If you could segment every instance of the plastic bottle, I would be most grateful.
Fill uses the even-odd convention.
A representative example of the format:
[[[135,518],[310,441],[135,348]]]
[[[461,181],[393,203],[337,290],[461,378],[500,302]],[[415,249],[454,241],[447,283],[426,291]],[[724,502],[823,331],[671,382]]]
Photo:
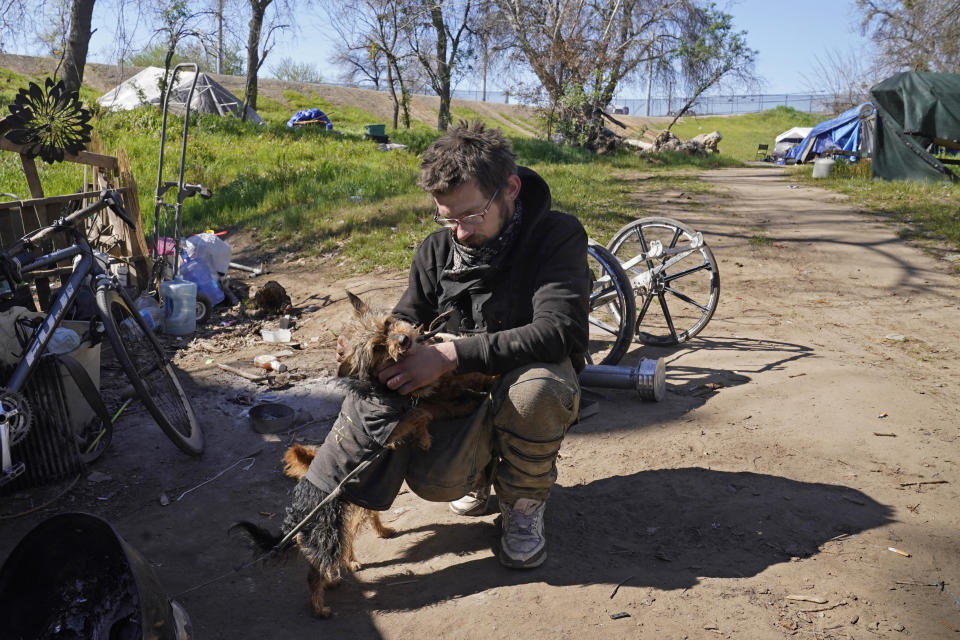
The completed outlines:
[[[72,352],[80,346],[81,340],[79,334],[71,329],[59,327],[54,330],[47,347],[47,351],[54,354],[64,354]]]
[[[254,365],[264,369],[280,372],[286,371],[286,366],[278,360],[276,356],[272,355],[259,355],[254,358]]]
[[[220,287],[216,279],[211,273],[206,263],[200,259],[186,259],[181,263],[180,272],[185,279],[197,285],[198,292],[206,295],[212,305],[217,305],[225,298],[225,294]]]
[[[196,329],[196,303],[197,285],[184,279],[179,275],[174,279],[160,284],[160,293],[164,303],[164,332],[173,335],[191,335]]]
[[[144,294],[137,298],[135,302],[135,306],[149,328],[155,332],[162,331],[163,327],[165,313],[164,309],[156,299],[150,295]]]

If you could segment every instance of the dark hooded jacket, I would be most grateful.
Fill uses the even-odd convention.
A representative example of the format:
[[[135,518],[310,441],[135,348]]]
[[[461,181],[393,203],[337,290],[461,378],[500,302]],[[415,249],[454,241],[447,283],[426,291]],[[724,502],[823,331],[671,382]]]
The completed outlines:
[[[440,229],[430,234],[419,247],[410,270],[408,287],[394,309],[394,314],[409,321],[427,326],[442,313],[450,312],[444,331],[465,336],[456,341],[459,373],[479,371],[497,375],[532,362],[558,362],[570,357],[576,371],[583,370],[587,345],[590,279],[587,264],[587,235],[580,222],[573,216],[550,210],[551,198],[549,188],[543,179],[530,169],[521,167],[518,172],[522,185],[519,195],[522,206],[519,235],[509,249],[509,254],[494,262],[498,266],[466,279],[452,273],[454,237],[450,230]]]

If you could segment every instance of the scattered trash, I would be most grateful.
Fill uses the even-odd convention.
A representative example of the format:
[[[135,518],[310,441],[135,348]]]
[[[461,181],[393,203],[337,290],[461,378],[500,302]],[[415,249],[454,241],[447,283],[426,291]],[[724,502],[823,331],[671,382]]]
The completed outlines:
[[[166,493],[162,492],[159,497],[159,501],[162,507],[163,506],[168,506],[170,503],[170,499]]]
[[[320,308],[316,305],[311,304],[304,308],[302,311],[306,313],[311,313],[316,311]]]
[[[208,358],[205,362],[206,365],[209,365],[214,363],[214,359],[212,358]]]
[[[292,335],[291,331],[289,329],[279,328],[274,329],[262,329],[261,332],[262,337],[265,342],[276,343],[289,343],[291,339]]]
[[[241,270],[249,272],[256,276],[260,275],[265,272],[262,264],[260,268],[255,268],[233,262],[229,262],[229,267],[233,269]]]
[[[888,547],[888,550],[904,557],[911,557],[911,554],[898,549],[894,547]]]
[[[287,366],[280,362],[275,355],[268,354],[264,355],[259,355],[254,358],[254,365],[263,369],[279,372],[287,371]]]
[[[886,340],[897,342],[902,342],[906,339],[904,335],[900,334],[889,334],[885,336]]]
[[[890,433],[884,432],[873,432],[874,437],[875,436],[888,437],[897,437],[897,433],[888,432]]]
[[[263,450],[260,449],[245,457],[239,459],[228,467],[221,471],[211,478],[185,491],[178,496],[175,501],[179,501],[189,493],[215,480],[234,467],[245,461],[250,461],[243,469],[245,471],[249,470],[255,462],[255,457]]]
[[[87,481],[91,483],[98,483],[112,480],[112,476],[108,474],[98,471],[92,471],[87,477]]]
[[[292,426],[296,413],[294,409],[286,405],[278,403],[265,403],[253,406],[249,412],[250,420],[254,430],[264,434],[281,432]]]
[[[617,612],[619,613],[610,614],[610,618],[614,620],[620,619],[627,618],[631,617],[629,613],[625,612]]]
[[[883,419],[889,416],[888,415],[887,412],[883,412],[877,416],[877,418],[882,419]]]

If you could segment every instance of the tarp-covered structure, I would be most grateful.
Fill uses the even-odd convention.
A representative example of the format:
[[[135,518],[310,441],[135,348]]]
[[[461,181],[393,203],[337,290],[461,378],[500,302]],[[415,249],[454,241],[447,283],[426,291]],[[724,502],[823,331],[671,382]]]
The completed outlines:
[[[145,104],[162,106],[163,96],[159,85],[165,71],[158,67],[147,67],[102,96],[96,101],[103,107],[110,110],[130,110]],[[190,106],[191,113],[210,113],[240,117],[244,103],[208,75],[199,71]],[[168,103],[168,111],[181,115],[185,114],[187,97],[194,78],[194,72],[181,71],[176,75]],[[254,110],[246,107],[247,120],[259,124],[265,123]]]
[[[786,155],[787,159],[795,159],[797,163],[809,162],[818,156],[828,153],[834,154],[838,151],[846,151],[860,155],[867,155],[872,152],[876,111],[871,103],[864,103],[845,111],[836,117],[817,124],[798,145],[789,150]]]
[[[956,179],[955,175],[939,160],[929,152],[935,148],[960,149],[960,75],[930,72],[901,72],[872,87],[870,95],[877,108],[878,122],[877,137],[873,159],[873,176],[889,180],[901,179],[914,181]]]
[[[793,127],[776,136],[774,148],[770,155],[774,158],[783,158],[790,149],[802,142],[805,137],[812,131],[812,127]]]

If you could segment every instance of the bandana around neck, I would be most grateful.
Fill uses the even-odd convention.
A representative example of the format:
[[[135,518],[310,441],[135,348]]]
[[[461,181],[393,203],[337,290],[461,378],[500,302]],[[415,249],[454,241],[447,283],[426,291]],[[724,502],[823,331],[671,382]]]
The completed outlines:
[[[522,216],[522,205],[518,198],[515,202],[515,209],[513,214],[498,236],[480,247],[469,247],[453,241],[453,263],[451,268],[445,271],[445,275],[450,275],[458,279],[477,277],[490,268],[499,267],[502,261],[509,253],[519,234]]]

